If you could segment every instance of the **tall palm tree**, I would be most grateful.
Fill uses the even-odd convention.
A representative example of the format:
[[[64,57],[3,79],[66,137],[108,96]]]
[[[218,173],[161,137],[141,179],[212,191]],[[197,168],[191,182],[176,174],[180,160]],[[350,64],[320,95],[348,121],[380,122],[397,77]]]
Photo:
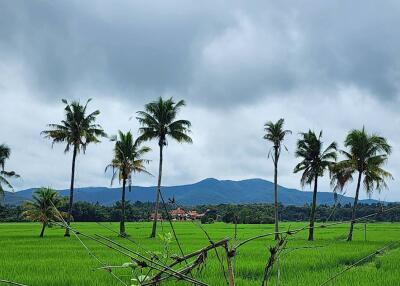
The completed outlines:
[[[8,178],[16,178],[20,176],[13,171],[6,171],[5,168],[5,164],[6,160],[8,160],[11,154],[11,150],[10,149],[7,145],[1,143],[0,148],[0,197],[3,197],[4,193],[4,189],[3,184],[9,188],[9,189],[13,190],[12,186],[8,180]]]
[[[278,163],[281,152],[282,146],[286,147],[282,143],[285,138],[285,136],[292,133],[290,130],[286,130],[283,128],[284,122],[283,118],[274,123],[270,121],[264,125],[264,130],[266,133],[263,138],[269,141],[273,144],[273,152],[269,151],[268,157],[271,155],[274,165],[274,197],[275,219],[275,240],[279,240],[279,227],[278,223],[279,219],[278,200],[278,184],[277,180],[278,174]]]
[[[172,98],[165,100],[161,97],[156,100],[145,105],[145,111],[141,111],[137,112],[138,116],[137,119],[142,126],[139,130],[140,134],[139,141],[145,141],[155,139],[157,139],[159,148],[159,167],[157,188],[156,195],[155,215],[153,221],[152,233],[151,233],[150,237],[155,237],[156,232],[159,208],[159,204],[162,174],[163,152],[163,148],[168,144],[167,137],[171,138],[181,143],[185,142],[188,143],[192,143],[192,140],[189,135],[191,123],[187,120],[176,120],[177,115],[181,107],[185,106],[185,102],[181,100],[175,103]]]
[[[331,184],[339,191],[343,190],[345,185],[353,180],[353,176],[357,175],[357,183],[355,196],[352,211],[352,219],[347,240],[351,242],[356,216],[356,210],[358,202],[360,188],[362,183],[367,194],[371,195],[374,190],[380,191],[387,187],[385,179],[393,179],[391,174],[382,168],[391,152],[391,147],[385,138],[374,134],[371,135],[367,134],[364,127],[360,130],[354,129],[349,132],[345,140],[344,145],[350,150],[346,151],[342,150],[341,153],[344,155],[345,159],[337,163],[333,170],[331,178]]]
[[[100,143],[99,137],[106,137],[106,134],[101,127],[101,126],[95,123],[97,117],[101,112],[98,110],[87,114],[87,107],[91,99],[87,100],[86,105],[81,105],[78,101],[73,101],[69,104],[67,100],[63,99],[62,101],[65,105],[65,119],[61,121],[61,124],[50,124],[47,126],[51,129],[47,130],[41,132],[44,137],[52,140],[53,144],[58,143],[66,143],[65,153],[69,152],[71,148],[73,149],[72,160],[71,180],[70,185],[69,207],[68,210],[67,224],[70,225],[71,214],[72,212],[74,189],[75,167],[76,157],[81,150],[85,153],[88,144],[93,143]],[[65,236],[70,236],[68,227],[66,229]]]
[[[32,201],[28,201],[24,204],[23,208],[24,208],[23,216],[32,221],[42,222],[42,228],[40,233],[40,237],[43,237],[45,229],[52,221],[58,220],[58,211],[55,209],[60,206],[61,200],[56,191],[50,188],[40,188],[33,193]],[[65,213],[61,212],[61,215],[66,216],[68,215]]]
[[[149,147],[139,147],[140,142],[134,140],[131,132],[124,133],[119,130],[118,137],[116,135],[110,140],[115,141],[114,153],[114,157],[111,163],[106,168],[106,172],[108,168],[112,168],[113,172],[111,183],[111,185],[118,174],[119,181],[122,182],[121,214],[120,225],[120,236],[126,236],[125,227],[125,201],[126,185],[128,181],[130,187],[131,187],[132,177],[132,173],[139,173],[143,172],[148,173],[144,165],[150,161],[142,158],[142,156],[151,150]]]
[[[318,178],[324,175],[325,170],[330,170],[334,165],[337,159],[337,146],[336,142],[332,142],[324,151],[323,147],[322,136],[322,130],[317,138],[316,134],[310,130],[306,133],[301,133],[301,139],[298,140],[297,144],[296,157],[303,159],[294,169],[294,173],[302,172],[301,183],[302,187],[307,184],[311,185],[314,181],[313,197],[310,217],[309,234],[308,240],[310,241],[314,240],[314,226],[316,205],[318,186]]]

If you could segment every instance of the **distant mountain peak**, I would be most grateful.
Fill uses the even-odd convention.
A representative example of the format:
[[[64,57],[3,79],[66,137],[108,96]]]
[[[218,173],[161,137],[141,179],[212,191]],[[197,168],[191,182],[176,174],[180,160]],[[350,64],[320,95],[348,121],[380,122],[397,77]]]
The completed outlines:
[[[206,178],[198,182],[199,183],[207,182],[208,183],[220,182],[221,181],[217,179],[212,177],[208,177],[210,178]]]

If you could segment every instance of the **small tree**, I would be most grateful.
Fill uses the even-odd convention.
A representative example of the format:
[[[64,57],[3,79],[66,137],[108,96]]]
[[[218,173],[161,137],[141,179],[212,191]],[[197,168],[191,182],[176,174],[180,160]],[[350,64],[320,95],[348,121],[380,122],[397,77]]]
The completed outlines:
[[[284,124],[284,119],[280,119],[275,123],[270,121],[265,124],[264,129],[266,133],[263,138],[269,141],[273,144],[273,152],[269,151],[268,157],[271,155],[274,165],[274,193],[275,225],[275,240],[279,240],[279,227],[278,223],[279,219],[278,198],[278,183],[277,179],[278,175],[278,163],[281,152],[282,147],[282,143],[285,138],[285,136],[292,133],[290,130],[285,130],[283,126]]]
[[[126,236],[125,227],[125,203],[126,185],[128,181],[131,188],[132,177],[132,173],[142,173],[140,172],[148,173],[144,165],[150,161],[142,158],[142,155],[148,153],[151,149],[147,147],[139,147],[140,142],[134,140],[131,132],[124,133],[119,131],[117,136],[114,137],[110,140],[115,141],[114,153],[114,157],[110,165],[106,166],[106,172],[108,168],[112,168],[113,172],[111,183],[112,184],[117,174],[119,180],[122,184],[121,210],[120,227],[120,236]]]
[[[50,188],[44,188],[42,187],[34,192],[32,201],[28,201],[24,204],[23,208],[24,208],[23,216],[32,221],[41,222],[42,224],[42,228],[39,236],[43,238],[45,229],[52,222],[58,220],[58,213],[57,208],[61,205],[61,200],[56,191]],[[62,216],[66,217],[68,215],[64,212],[60,212]]]
[[[75,166],[77,154],[82,150],[84,154],[89,143],[100,143],[99,137],[107,137],[100,125],[94,123],[101,111],[97,110],[91,113],[87,114],[87,106],[91,99],[87,100],[86,104],[82,105],[76,101],[69,103],[64,98],[62,101],[65,105],[65,119],[61,121],[61,124],[49,124],[50,130],[42,131],[42,134],[53,141],[53,145],[56,143],[66,143],[65,153],[69,152],[72,147],[73,151],[69,202],[67,222],[69,227],[70,223],[73,203],[75,175]],[[65,236],[70,236],[69,232],[69,228],[66,228]]]
[[[315,213],[317,201],[318,182],[318,178],[323,176],[325,171],[331,169],[337,159],[337,146],[336,142],[332,142],[324,151],[323,147],[323,143],[321,139],[322,135],[322,131],[320,132],[318,138],[315,133],[310,130],[306,133],[301,133],[302,138],[298,140],[297,144],[296,157],[303,159],[294,169],[294,173],[302,172],[301,182],[302,188],[306,184],[311,185],[314,181],[313,197],[310,218],[310,227],[308,240],[310,241],[314,240],[314,231]]]

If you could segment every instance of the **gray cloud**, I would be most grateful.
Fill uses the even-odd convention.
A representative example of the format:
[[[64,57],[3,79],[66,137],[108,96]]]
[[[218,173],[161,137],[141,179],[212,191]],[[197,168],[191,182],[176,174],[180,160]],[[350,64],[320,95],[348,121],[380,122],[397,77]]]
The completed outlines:
[[[12,58],[23,65],[30,84],[41,94],[59,98],[66,94],[72,94],[78,89],[90,88],[127,98],[136,97],[140,98],[168,93],[179,93],[192,100],[208,106],[234,105],[238,102],[248,102],[278,91],[290,91],[306,85],[335,88],[339,85],[352,84],[371,91],[375,96],[398,97],[399,61],[397,56],[400,44],[394,28],[400,24],[397,16],[400,8],[396,1],[389,1],[379,5],[372,1],[313,3],[309,1],[255,2],[202,2],[202,4],[184,1],[162,2],[155,5],[145,1],[123,1],[115,3],[104,1],[68,1],[56,3],[52,1],[2,1],[0,5],[0,58]]]
[[[387,167],[396,175],[400,169],[397,143],[400,139],[396,127],[400,123],[399,108],[399,59],[400,41],[395,29],[400,23],[398,2],[351,1],[322,2],[308,1],[212,1],[208,2],[166,1],[151,4],[147,1],[62,1],[0,1],[0,60],[1,132],[14,151],[9,166],[23,174],[23,180],[16,182],[18,188],[50,184],[59,188],[68,186],[70,155],[63,155],[61,146],[51,150],[50,143],[38,136],[46,124],[62,119],[61,98],[94,98],[91,106],[102,111],[99,121],[109,134],[113,134],[119,129],[137,131],[137,121],[127,119],[146,103],[160,95],[186,99],[188,105],[181,116],[192,120],[194,145],[171,144],[166,152],[165,184],[185,183],[211,176],[233,179],[253,177],[272,178],[272,166],[266,157],[268,146],[262,139],[264,121],[285,117],[289,128],[296,132],[287,141],[290,152],[282,157],[280,176],[282,184],[299,188],[298,176],[291,173],[296,160],[293,155],[297,133],[308,129],[323,130],[326,142],[337,140],[340,144],[348,130],[362,126],[388,137],[395,151]],[[109,177],[102,172],[110,159],[112,146],[109,141],[88,148],[88,153],[78,161],[78,186],[109,184]],[[154,178],[141,176],[136,179],[142,184],[154,184]],[[154,151],[149,171],[156,173],[157,155]],[[400,199],[399,194],[388,193],[389,198]],[[392,190],[400,187],[396,181],[390,184]],[[320,187],[329,190],[326,180]]]
[[[38,90],[48,95],[72,93],[75,89],[90,86],[94,89],[101,89],[111,90],[124,96],[131,96],[135,90],[138,94],[161,93],[171,90],[175,91],[185,89],[193,71],[194,52],[202,37],[208,34],[209,27],[203,23],[204,19],[217,17],[217,13],[203,7],[183,5],[180,10],[174,5],[158,4],[156,10],[142,2],[120,2],[119,5],[109,2],[95,3],[76,1],[55,3],[51,1],[31,2],[22,1],[10,2],[3,1],[1,5],[1,26],[0,35],[3,40],[0,47],[3,56],[12,57],[26,68],[32,83]],[[212,25],[213,30],[223,26],[224,22],[216,20]]]

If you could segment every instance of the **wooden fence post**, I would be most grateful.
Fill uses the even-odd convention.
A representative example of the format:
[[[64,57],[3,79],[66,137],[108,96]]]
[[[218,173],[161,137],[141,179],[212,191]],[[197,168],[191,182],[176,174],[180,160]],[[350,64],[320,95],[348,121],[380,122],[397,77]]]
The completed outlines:
[[[234,255],[233,252],[230,251],[229,248],[228,242],[226,242],[224,246],[226,252],[227,260],[228,271],[229,281],[229,286],[235,286],[234,270],[233,269],[232,260]]]

